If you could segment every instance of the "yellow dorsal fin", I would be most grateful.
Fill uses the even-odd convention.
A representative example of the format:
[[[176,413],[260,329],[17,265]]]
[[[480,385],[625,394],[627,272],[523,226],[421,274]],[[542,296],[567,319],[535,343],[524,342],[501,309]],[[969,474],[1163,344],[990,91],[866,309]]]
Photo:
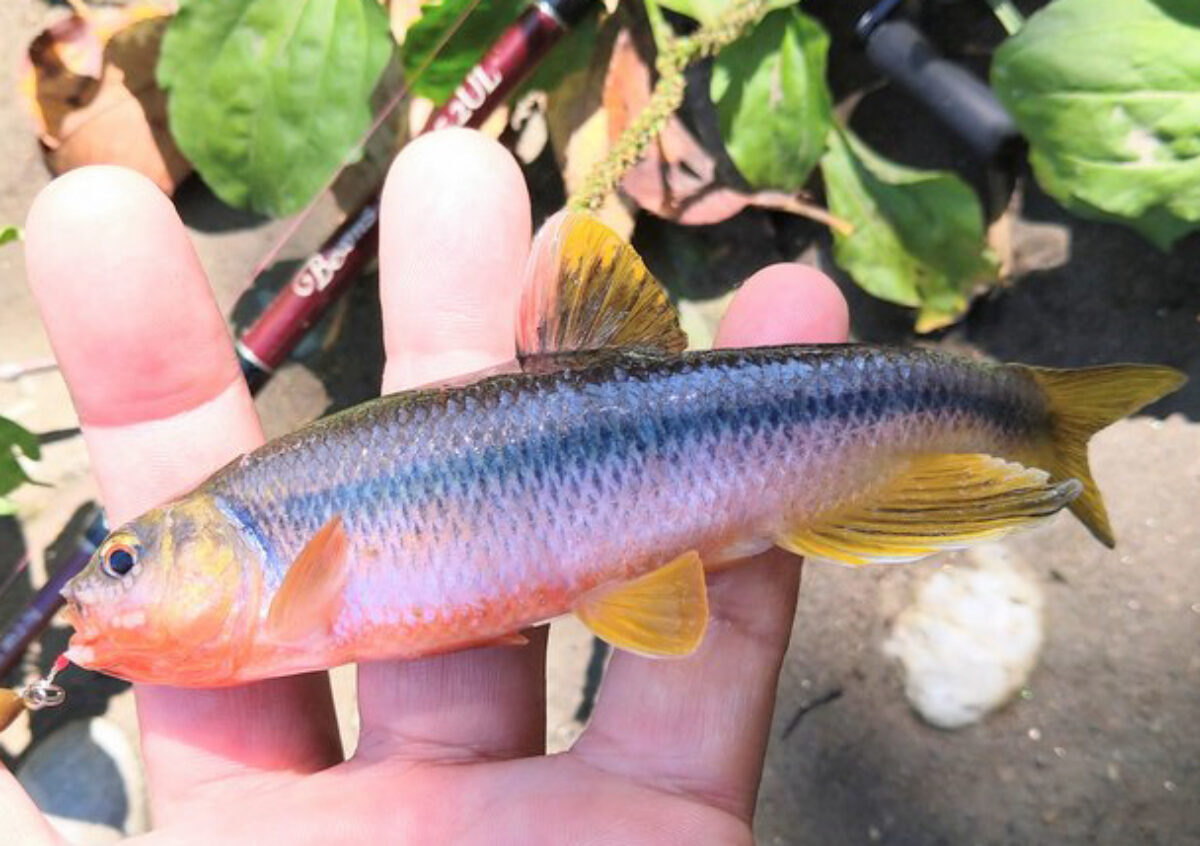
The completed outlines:
[[[776,543],[792,552],[853,564],[915,560],[941,549],[966,545],[1000,535],[1056,513],[1078,495],[1082,487],[1075,479],[1054,483],[1046,472],[981,454],[938,454],[915,457],[905,470],[866,497],[823,514],[805,524],[785,529]]]
[[[646,268],[637,252],[597,219],[578,213],[560,212],[546,221],[534,242],[518,314],[517,351],[521,357],[550,353],[613,348],[638,348],[677,352],[686,348],[687,338],[679,326],[677,314],[662,287]]]
[[[1025,372],[1037,383],[1045,396],[1050,418],[1049,438],[1029,450],[1029,456],[1016,456],[1047,469],[1053,479],[1077,478],[1083,485],[1082,493],[1069,507],[1099,541],[1111,548],[1115,545],[1115,539],[1100,492],[1092,476],[1088,462],[1087,443],[1093,434],[1181,387],[1188,379],[1183,373],[1170,367],[1149,365],[1118,364],[1108,366],[1074,369],[1055,369],[1013,365],[1009,367]]]
[[[267,615],[267,631],[274,640],[290,643],[301,641],[314,632],[325,632],[331,629],[342,603],[347,567],[348,543],[341,516],[334,516],[314,535],[291,565],[283,582],[272,601]]]
[[[630,582],[586,596],[574,611],[594,634],[617,648],[650,657],[683,656],[692,653],[702,641],[709,616],[703,565],[698,554],[693,551],[684,554],[661,568]]]

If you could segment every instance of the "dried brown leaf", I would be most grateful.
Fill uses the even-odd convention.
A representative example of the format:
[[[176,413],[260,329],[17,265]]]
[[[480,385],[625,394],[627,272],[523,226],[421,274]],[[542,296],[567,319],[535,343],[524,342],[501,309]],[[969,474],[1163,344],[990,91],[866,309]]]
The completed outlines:
[[[565,76],[557,87],[548,93],[546,113],[547,127],[552,147],[559,164],[567,194],[572,196],[582,187],[593,167],[605,158],[610,148],[609,114],[604,100],[607,81],[611,73],[609,47],[628,35],[624,28],[618,31],[611,18],[599,29],[598,46],[589,67]],[[595,214],[622,237],[629,237],[633,228],[633,217],[617,197],[609,197]]]
[[[18,87],[36,128],[51,170],[58,174],[86,164],[118,164],[140,171],[170,194],[191,169],[172,141],[167,128],[165,97],[155,82],[154,72],[163,31],[174,3],[156,2],[90,10],[86,16],[73,14],[55,21],[34,39],[25,57]]]
[[[659,217],[686,225],[703,225],[719,223],[732,217],[748,207],[766,208],[812,218],[833,228],[850,231],[849,224],[834,217],[825,210],[798,197],[779,191],[747,192],[719,183],[715,159],[677,117],[672,117],[638,163],[626,173],[621,186],[622,192],[643,209]],[[609,142],[614,142],[651,99],[652,77],[649,63],[625,29],[616,38],[603,93]]]

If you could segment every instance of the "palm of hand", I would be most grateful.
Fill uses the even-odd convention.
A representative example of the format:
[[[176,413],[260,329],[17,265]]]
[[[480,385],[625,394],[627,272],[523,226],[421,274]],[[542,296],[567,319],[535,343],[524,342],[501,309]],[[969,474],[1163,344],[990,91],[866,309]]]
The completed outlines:
[[[545,630],[534,632],[527,646],[478,649],[418,661],[373,663],[359,668],[360,745],[344,761],[325,673],[211,691],[138,686],[137,703],[156,823],[155,842],[266,842],[285,833],[291,842],[686,843],[751,841],[750,825],[780,664],[789,636],[800,569],[785,554],[774,552],[709,578],[712,618],[703,647],[686,661],[652,661],[620,653],[611,660],[592,722],[569,753],[544,756]],[[71,174],[44,191],[29,214],[27,256],[31,283],[78,411],[107,510],[118,523],[189,488],[230,459],[260,444],[262,434],[211,291],[173,208],[149,183],[127,172],[101,167]],[[393,166],[383,198],[380,281],[387,360],[383,389],[398,390],[508,360],[513,356],[513,315],[529,244],[529,202],[519,170],[505,151],[474,133],[447,130],[411,144]],[[827,278],[798,266],[777,266],[757,273],[735,298],[717,340],[726,346],[842,340],[846,333],[845,303]],[[10,775],[0,772],[0,816],[22,844],[56,841]]]

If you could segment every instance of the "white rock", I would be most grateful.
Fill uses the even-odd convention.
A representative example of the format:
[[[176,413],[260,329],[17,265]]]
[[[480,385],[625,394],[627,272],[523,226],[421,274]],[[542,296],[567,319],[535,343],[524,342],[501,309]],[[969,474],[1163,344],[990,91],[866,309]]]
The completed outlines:
[[[991,544],[968,551],[966,563],[937,570],[918,589],[913,603],[898,616],[883,649],[902,664],[905,677],[905,692],[912,707],[931,725],[948,729],[970,725],[1011,699],[1024,685],[1037,660],[1043,638],[1041,587],[1004,546]]]

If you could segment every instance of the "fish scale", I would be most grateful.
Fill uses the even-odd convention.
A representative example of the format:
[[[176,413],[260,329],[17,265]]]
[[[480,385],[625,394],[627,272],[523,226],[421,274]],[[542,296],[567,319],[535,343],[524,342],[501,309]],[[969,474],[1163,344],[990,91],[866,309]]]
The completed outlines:
[[[867,456],[877,463],[881,443],[893,452],[920,448],[924,442],[954,437],[957,450],[1002,453],[1023,428],[1033,427],[1032,385],[996,386],[994,368],[919,350],[862,355],[856,348],[819,347],[707,352],[672,358],[614,353],[549,374],[502,375],[454,391],[437,389],[376,400],[277,441],[213,478],[203,489],[246,516],[269,542],[273,589],[315,532],[335,515],[343,518],[352,549],[346,608],[338,622],[339,635],[351,641],[362,628],[444,608],[486,608],[515,585],[569,592],[638,576],[691,547],[709,549],[780,514],[820,508],[842,487],[832,475],[835,466],[849,479],[864,475],[844,471]],[[483,623],[479,634],[500,633],[562,613],[566,607],[542,607],[532,619],[510,602]],[[262,498],[261,491],[280,491],[285,479],[291,493]]]

